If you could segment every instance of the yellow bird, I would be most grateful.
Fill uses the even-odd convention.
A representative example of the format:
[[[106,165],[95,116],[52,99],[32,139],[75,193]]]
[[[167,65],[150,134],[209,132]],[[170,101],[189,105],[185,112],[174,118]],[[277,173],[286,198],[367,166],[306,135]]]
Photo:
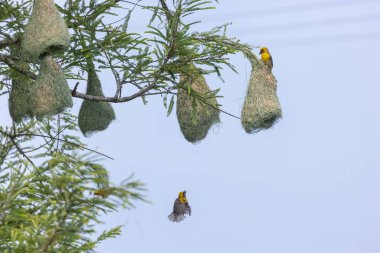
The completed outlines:
[[[100,196],[104,198],[108,197],[111,194],[115,192],[116,188],[117,187],[108,187],[104,188],[98,189],[94,191],[93,195]]]
[[[175,200],[173,208],[173,212],[168,216],[168,219],[173,222],[179,222],[183,220],[184,220],[186,214],[189,214],[187,215],[191,216],[191,208],[186,197],[186,191],[181,191],[183,192],[179,192],[178,198]]]
[[[260,51],[261,58],[263,62],[269,69],[271,71],[273,67],[273,60],[271,54],[270,54],[268,49],[266,47],[262,47],[261,46]]]

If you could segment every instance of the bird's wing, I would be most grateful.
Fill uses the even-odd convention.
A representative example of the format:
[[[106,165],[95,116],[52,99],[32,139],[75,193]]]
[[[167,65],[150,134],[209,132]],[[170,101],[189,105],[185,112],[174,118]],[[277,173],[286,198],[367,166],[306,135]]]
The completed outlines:
[[[173,213],[178,213],[178,206],[182,203],[177,199],[176,199],[173,206]]]
[[[178,200],[177,199],[174,205],[173,212],[173,213],[178,215],[182,215],[187,213],[187,211],[186,204],[188,203],[183,203]]]
[[[186,205],[187,212],[189,215],[190,217],[191,215],[191,208],[187,202]]]
[[[273,60],[271,54],[269,57],[270,63],[271,61],[272,69],[273,67]]]

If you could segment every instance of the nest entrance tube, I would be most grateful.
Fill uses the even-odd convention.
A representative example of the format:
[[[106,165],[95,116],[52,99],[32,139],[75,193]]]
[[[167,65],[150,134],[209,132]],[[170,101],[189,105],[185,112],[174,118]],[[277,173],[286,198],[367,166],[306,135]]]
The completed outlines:
[[[81,106],[78,117],[78,124],[81,131],[85,137],[89,137],[93,134],[99,131],[102,131],[108,128],[109,124],[115,119],[115,115],[114,111],[112,107],[108,102],[100,101],[94,101],[84,100]],[[88,74],[87,89],[86,94],[90,95],[99,96],[104,96],[102,90],[100,81],[96,73],[95,68],[92,62],[88,64]]]
[[[46,55],[42,60],[40,71],[38,77],[35,82],[35,84],[31,93],[31,103],[33,112],[36,116],[39,121],[45,116],[51,116],[63,112],[66,108],[71,107],[73,103],[72,98],[71,92],[68,85],[63,72],[61,68],[57,62],[50,56]]]
[[[211,91],[205,79],[202,75],[200,75],[192,80],[186,80],[182,76],[180,82],[185,81],[185,88],[189,86],[196,92],[205,97],[205,103],[201,101],[196,101],[196,98],[188,94],[187,89],[180,89],[178,91],[176,109],[177,118],[182,132],[186,140],[192,143],[196,143],[204,139],[213,124],[220,122],[218,106],[215,96],[210,96]]]
[[[70,37],[67,27],[64,20],[57,9],[53,0],[34,0],[32,13],[25,28],[22,40],[22,51],[24,56],[30,59],[37,59],[42,55],[48,53],[54,53],[69,47]]]
[[[241,122],[244,128],[247,133],[254,133],[264,129],[267,129],[273,126],[281,116],[281,108],[276,92],[277,86],[276,81],[269,69],[264,66],[255,66],[252,71],[249,82],[248,89],[243,106],[241,118]]]

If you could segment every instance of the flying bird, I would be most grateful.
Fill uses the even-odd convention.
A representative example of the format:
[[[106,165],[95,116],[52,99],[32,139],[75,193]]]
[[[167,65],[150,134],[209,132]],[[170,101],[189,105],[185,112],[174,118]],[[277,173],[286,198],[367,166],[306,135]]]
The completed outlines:
[[[169,220],[173,222],[180,222],[183,220],[184,220],[186,214],[189,214],[187,215],[191,216],[191,208],[186,197],[186,191],[181,191],[180,193],[179,191],[178,198],[174,201],[173,211],[168,217]]]

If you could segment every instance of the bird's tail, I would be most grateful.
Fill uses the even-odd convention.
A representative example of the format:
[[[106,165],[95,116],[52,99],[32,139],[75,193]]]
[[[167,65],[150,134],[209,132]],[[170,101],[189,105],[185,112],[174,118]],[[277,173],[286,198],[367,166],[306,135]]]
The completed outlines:
[[[179,214],[171,213],[168,217],[169,220],[173,222],[182,222],[180,221],[184,220],[185,216],[183,214]]]

